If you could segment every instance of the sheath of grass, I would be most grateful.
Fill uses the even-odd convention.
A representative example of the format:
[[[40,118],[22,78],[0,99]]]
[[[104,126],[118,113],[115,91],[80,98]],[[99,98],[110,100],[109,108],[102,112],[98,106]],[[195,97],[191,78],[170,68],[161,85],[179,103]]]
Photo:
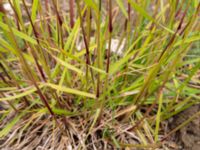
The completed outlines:
[[[35,0],[31,1],[25,0],[7,0],[3,1],[11,6],[10,12],[0,11],[0,127],[0,140],[4,141],[8,147],[15,147],[14,139],[8,137],[12,134],[16,137],[28,134],[29,128],[34,127],[37,131],[39,124],[47,127],[48,133],[52,138],[52,143],[56,142],[57,130],[62,137],[66,136],[73,149],[84,149],[91,148],[91,143],[107,143],[114,148],[144,148],[150,146],[154,148],[161,147],[164,140],[176,131],[194,119],[200,113],[196,114],[176,128],[168,133],[163,133],[163,122],[192,106],[200,103],[199,88],[200,81],[198,77],[200,65],[199,52],[200,39],[198,18],[200,9],[200,4],[198,0],[151,1],[133,0],[101,0],[67,0]],[[133,132],[138,144],[128,143],[122,135],[133,136]],[[123,129],[128,123],[129,129]],[[98,147],[94,144],[93,149]],[[24,121],[24,125],[19,124]]]

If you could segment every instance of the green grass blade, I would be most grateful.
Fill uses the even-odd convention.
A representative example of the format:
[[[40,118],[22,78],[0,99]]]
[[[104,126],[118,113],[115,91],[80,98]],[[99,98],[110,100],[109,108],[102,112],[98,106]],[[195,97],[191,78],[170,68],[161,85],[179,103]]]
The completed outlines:
[[[63,92],[69,93],[72,94],[86,97],[90,98],[94,98],[95,100],[96,96],[93,94],[82,91],[76,90],[77,89],[68,88],[63,86],[55,85],[57,84],[45,83],[41,83],[43,86],[50,87],[58,91]]]
[[[123,1],[121,0],[116,0],[116,1],[120,8],[125,17],[128,18],[128,14],[125,7],[124,6]]]

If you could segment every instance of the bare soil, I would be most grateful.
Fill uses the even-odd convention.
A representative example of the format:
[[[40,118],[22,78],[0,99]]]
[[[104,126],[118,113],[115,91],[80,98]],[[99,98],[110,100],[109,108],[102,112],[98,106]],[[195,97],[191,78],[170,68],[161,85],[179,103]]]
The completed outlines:
[[[179,145],[177,149],[184,150],[200,150],[200,116],[197,117],[187,125],[176,132],[173,136],[173,140]],[[200,104],[196,105],[195,105],[187,109],[179,114],[175,116],[171,124],[170,123],[170,128],[173,129],[185,121],[190,117],[196,113],[200,111]]]

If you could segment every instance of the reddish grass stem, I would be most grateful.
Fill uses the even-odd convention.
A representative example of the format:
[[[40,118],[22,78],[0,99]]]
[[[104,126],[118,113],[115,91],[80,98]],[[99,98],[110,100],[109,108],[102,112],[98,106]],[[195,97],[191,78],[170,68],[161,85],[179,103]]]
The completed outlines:
[[[70,12],[69,11],[70,15],[70,25],[72,29],[74,25],[74,0],[69,0]]]
[[[49,8],[48,5],[49,7],[48,3],[49,5],[49,0],[45,0],[45,4],[46,14],[47,18],[49,15]],[[47,19],[47,25],[48,31],[50,38],[52,35],[52,33],[50,25],[50,21],[49,20],[51,19]]]
[[[109,42],[108,40],[109,44],[108,42],[107,58],[107,63],[106,72],[108,73],[109,72],[110,60],[110,55],[111,47],[112,33],[113,28],[112,25],[112,2],[113,1],[109,0],[109,11],[108,9],[109,13],[109,29],[108,27],[109,31]]]
[[[88,65],[91,65],[90,56],[89,47],[88,43],[89,45],[88,39],[87,41],[86,33],[84,28],[83,23],[81,12],[80,4],[79,0],[77,1],[76,2],[78,10],[78,13],[80,20],[81,27],[83,35],[83,38],[86,50],[86,71],[88,70]],[[90,69],[91,76],[92,78],[93,83],[94,81],[93,72],[91,68]],[[86,72],[86,76],[88,73]]]

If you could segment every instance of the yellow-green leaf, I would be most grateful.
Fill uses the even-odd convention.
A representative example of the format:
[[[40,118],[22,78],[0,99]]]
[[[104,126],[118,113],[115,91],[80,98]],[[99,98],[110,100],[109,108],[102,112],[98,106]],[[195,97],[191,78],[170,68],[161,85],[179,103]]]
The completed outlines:
[[[127,19],[128,17],[128,16],[127,12],[125,8],[122,0],[116,0],[116,1],[120,8],[122,12],[125,16]]]
[[[74,89],[63,86],[55,85],[57,84],[45,83],[41,83],[45,86],[50,87],[58,91],[64,92],[77,95],[83,96],[91,98],[96,98],[95,94],[88,93],[83,91],[81,91]]]
[[[57,57],[53,56],[52,56],[58,63],[64,66],[69,69],[74,71],[81,75],[83,75],[84,74],[82,70],[81,72],[81,70],[66,62]]]
[[[31,37],[24,33],[17,30],[18,29],[12,28],[14,34],[19,37],[33,44],[37,44],[37,41]],[[0,22],[0,28],[1,28],[6,31],[10,31],[8,25],[7,25],[2,22]]]

